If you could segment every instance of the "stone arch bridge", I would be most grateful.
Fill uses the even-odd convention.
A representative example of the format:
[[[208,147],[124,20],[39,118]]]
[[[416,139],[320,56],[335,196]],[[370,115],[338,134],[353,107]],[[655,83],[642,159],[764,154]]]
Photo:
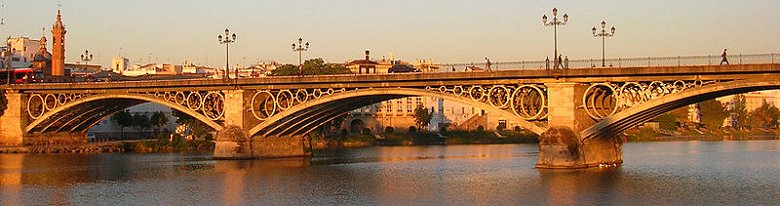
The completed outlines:
[[[747,64],[727,66],[688,66],[545,70],[525,70],[482,72],[456,72],[367,75],[335,75],[241,79],[228,81],[207,79],[90,83],[5,85],[1,87],[8,101],[8,107],[0,118],[0,145],[25,145],[37,139],[53,138],[85,140],[87,130],[113,113],[144,102],[154,102],[185,113],[201,121],[223,134],[218,138],[215,158],[249,158],[305,156],[304,136],[323,124],[347,112],[382,101],[411,96],[424,96],[441,98],[474,106],[507,119],[509,125],[518,126],[541,135],[540,152],[537,166],[547,168],[570,168],[622,163],[621,140],[617,137],[624,131],[663,113],[682,106],[722,96],[761,90],[780,89],[780,64]]]

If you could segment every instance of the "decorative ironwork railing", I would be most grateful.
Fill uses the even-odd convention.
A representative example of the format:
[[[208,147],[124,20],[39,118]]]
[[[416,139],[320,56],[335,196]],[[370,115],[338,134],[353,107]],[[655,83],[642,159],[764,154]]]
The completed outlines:
[[[594,68],[614,67],[618,68],[633,67],[650,67],[675,66],[720,65],[722,58],[720,55],[710,55],[706,56],[688,56],[666,57],[648,57],[626,58],[615,58],[605,59],[605,66],[603,67],[601,58],[587,59],[577,59],[575,60],[563,59],[561,63],[561,68]],[[730,65],[753,64],[769,64],[780,63],[780,54],[773,53],[771,54],[736,54],[726,56]],[[493,62],[491,65],[491,70],[514,70],[537,69],[552,69],[555,63],[552,58],[548,61],[542,60],[534,61]],[[485,70],[488,67],[486,62],[478,63],[450,63],[440,64],[440,71],[452,71],[451,68],[455,68],[456,71],[462,71],[467,67],[475,66]]]

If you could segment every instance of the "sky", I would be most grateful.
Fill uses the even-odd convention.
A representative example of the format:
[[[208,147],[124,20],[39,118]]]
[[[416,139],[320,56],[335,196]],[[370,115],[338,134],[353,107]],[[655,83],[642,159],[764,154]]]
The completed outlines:
[[[440,63],[458,63],[481,62],[488,56],[493,62],[542,60],[553,53],[553,29],[542,25],[541,15],[552,16],[551,8],[558,7],[560,17],[565,13],[570,16],[567,25],[558,28],[559,52],[571,59],[598,59],[601,55],[601,39],[592,36],[591,28],[605,21],[616,28],[615,36],[606,40],[607,58],[718,55],[726,47],[731,54],[760,54],[780,52],[780,0],[601,0],[597,1],[573,0],[546,1],[532,0],[233,0],[227,1],[207,0],[1,0],[0,17],[4,18],[0,33],[4,37],[26,36],[37,39],[44,33],[51,40],[51,27],[55,20],[57,8],[61,8],[66,30],[66,62],[77,62],[86,49],[95,55],[93,63],[110,65],[111,58],[121,55],[128,57],[132,63],[182,63],[186,60],[201,65],[221,67],[225,65],[225,45],[219,44],[217,38],[227,27],[238,36],[237,42],[230,45],[230,65],[246,65],[274,60],[284,63],[298,63],[298,54],[292,51],[291,45],[300,37],[311,44],[309,51],[303,53],[303,59],[322,58],[328,62],[342,62],[363,58],[365,50],[370,50],[374,60],[393,53],[397,59],[408,61],[424,59]]]

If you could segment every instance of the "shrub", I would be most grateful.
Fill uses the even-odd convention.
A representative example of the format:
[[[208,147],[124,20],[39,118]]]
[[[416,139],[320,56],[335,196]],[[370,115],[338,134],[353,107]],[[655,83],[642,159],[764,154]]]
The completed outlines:
[[[368,128],[363,128],[362,130],[362,134],[365,135],[371,135],[371,130]]]
[[[415,133],[417,132],[417,128],[415,126],[411,126],[408,128],[408,132],[411,133]]]
[[[477,127],[477,131],[479,132],[483,132],[484,130],[484,126],[481,125]]]
[[[389,126],[387,126],[386,128],[385,126],[384,133],[388,134],[392,134],[394,132],[394,128]]]

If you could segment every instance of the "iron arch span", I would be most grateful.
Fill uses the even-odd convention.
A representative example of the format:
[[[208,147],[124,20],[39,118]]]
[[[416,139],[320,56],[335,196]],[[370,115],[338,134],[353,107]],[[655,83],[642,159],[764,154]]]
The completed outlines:
[[[720,97],[756,91],[780,89],[780,81],[763,79],[754,80],[741,80],[723,83],[719,83],[703,86],[697,89],[686,90],[681,92],[663,96],[629,108],[608,117],[598,122],[580,133],[581,137],[585,139],[600,137],[612,137],[662,114],[684,106]]]
[[[342,114],[362,107],[393,99],[415,96],[434,97],[457,102],[474,107],[483,109],[490,113],[495,114],[519,125],[537,134],[543,134],[547,129],[532,122],[526,120],[510,111],[505,110],[498,108],[486,103],[475,101],[468,97],[458,96],[448,94],[424,89],[400,88],[371,88],[348,91],[299,104],[270,117],[261,123],[249,130],[250,136],[259,136],[263,137],[278,136],[288,136],[303,135],[312,131],[326,122],[336,118]]]
[[[126,93],[127,94],[103,94],[88,96],[74,100],[58,106],[41,114],[30,123],[24,130],[26,133],[35,132],[42,132],[68,130],[71,132],[84,132],[99,122],[117,112],[142,103],[150,102],[160,104],[185,113],[213,128],[218,131],[224,128],[216,122],[201,114],[189,109],[182,105],[156,98],[147,95]],[[60,121],[60,125],[53,125]],[[58,127],[57,129],[52,127]]]

